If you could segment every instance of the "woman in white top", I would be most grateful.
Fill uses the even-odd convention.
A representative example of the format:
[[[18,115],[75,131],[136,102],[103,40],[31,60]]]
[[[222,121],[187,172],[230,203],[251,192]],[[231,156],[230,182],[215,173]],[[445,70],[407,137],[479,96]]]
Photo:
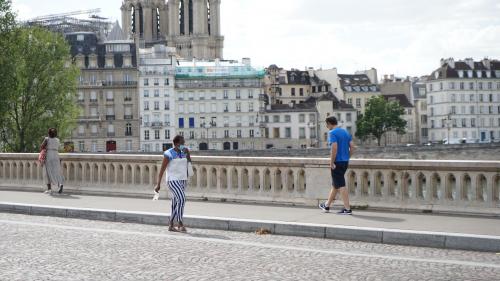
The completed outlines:
[[[184,208],[186,199],[185,194],[185,190],[188,180],[188,166],[191,161],[189,149],[184,145],[185,143],[184,137],[180,136],[176,136],[173,140],[174,147],[164,152],[164,156],[162,166],[158,178],[157,184],[154,191],[155,195],[153,199],[157,200],[159,196],[160,184],[165,170],[168,170],[167,179],[167,183],[172,195],[171,212],[169,226],[169,231],[175,231],[186,232],[186,228],[183,224],[183,220]],[[175,228],[174,221],[178,223],[177,228]]]
[[[58,151],[60,146],[60,141],[57,137],[57,130],[54,128],[50,128],[48,131],[48,137],[45,138],[41,146],[42,149],[46,149],[46,158],[44,164],[44,168],[46,176],[47,191],[44,192],[48,194],[52,193],[51,185],[56,183],[59,188],[58,193],[62,193],[63,189],[64,179],[63,175],[62,175],[61,162]]]

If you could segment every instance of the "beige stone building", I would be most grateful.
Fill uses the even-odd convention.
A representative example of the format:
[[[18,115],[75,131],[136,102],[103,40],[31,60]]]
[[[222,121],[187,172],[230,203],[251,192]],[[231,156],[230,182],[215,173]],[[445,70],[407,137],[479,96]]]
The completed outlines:
[[[397,134],[396,132],[392,132],[386,133],[384,137],[383,142],[388,145],[413,144],[418,143],[417,135],[416,133],[417,129],[416,125],[417,121],[417,116],[415,108],[409,100],[406,95],[402,94],[397,94],[393,95],[382,95],[386,100],[390,102],[396,102],[400,104],[404,109],[404,115],[401,117],[407,122],[406,129],[406,133],[402,135]]]
[[[179,56],[188,59],[194,58],[203,59],[223,58],[223,50],[224,38],[221,34],[221,23],[220,25],[221,13],[220,8],[221,0],[168,0],[168,2],[164,0],[124,0],[121,8],[123,29],[126,35],[140,43],[141,47],[149,47],[155,44],[161,43],[166,44],[170,47],[176,47]]]
[[[339,74],[340,83],[344,98],[347,103],[351,105],[357,110],[358,114],[364,114],[368,100],[375,96],[379,96],[381,94],[379,85],[372,83],[368,76],[365,74],[357,74],[353,75],[343,74]]]
[[[139,150],[139,120],[137,104],[137,70],[136,51],[134,42],[127,39],[117,23],[107,38],[99,38],[95,33],[85,32],[69,33],[65,35],[71,47],[71,51],[77,65],[81,70],[77,91],[78,96],[77,101],[81,109],[76,128],[73,132],[72,137],[66,141],[72,144],[75,152],[130,152]]]

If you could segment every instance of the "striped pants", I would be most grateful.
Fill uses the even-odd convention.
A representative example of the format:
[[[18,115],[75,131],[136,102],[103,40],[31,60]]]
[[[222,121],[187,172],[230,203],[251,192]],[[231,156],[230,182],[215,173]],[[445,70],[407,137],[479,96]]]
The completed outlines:
[[[185,194],[185,188],[187,184],[187,180],[180,180],[178,181],[168,181],[168,185],[172,195],[171,214],[170,221],[174,221],[181,222],[183,221],[184,208],[186,199]]]

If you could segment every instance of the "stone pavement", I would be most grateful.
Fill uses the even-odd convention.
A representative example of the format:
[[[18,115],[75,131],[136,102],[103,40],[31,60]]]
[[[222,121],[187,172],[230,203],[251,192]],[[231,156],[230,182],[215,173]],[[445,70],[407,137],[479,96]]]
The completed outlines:
[[[500,275],[500,254],[424,248],[310,238],[266,235],[261,236],[251,233],[190,229],[189,234],[169,234],[163,226],[157,226],[22,215],[0,213],[0,281],[48,280],[55,281],[62,280],[231,280],[430,280],[476,280],[497,280]]]
[[[482,235],[500,236],[500,218],[495,218],[458,216],[388,212],[356,211],[354,216],[340,216],[333,213],[326,214],[315,208],[294,207],[290,206],[260,205],[213,202],[187,201],[185,216],[197,216],[272,221],[339,226],[348,226],[407,230],[441,232]],[[153,201],[147,199],[76,195],[57,195],[49,196],[42,193],[7,191],[0,190],[0,202],[70,207],[75,208],[86,208],[112,210],[119,210],[135,212],[147,212],[168,214],[170,210],[170,201],[163,200]]]

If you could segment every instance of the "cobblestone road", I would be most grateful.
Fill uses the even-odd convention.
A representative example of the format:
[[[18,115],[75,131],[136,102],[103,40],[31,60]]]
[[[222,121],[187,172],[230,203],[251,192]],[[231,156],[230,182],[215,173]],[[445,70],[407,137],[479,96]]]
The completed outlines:
[[[10,214],[0,214],[0,280],[174,280],[369,280],[500,280],[500,255],[493,253],[483,253],[397,246],[307,238],[278,236],[191,229],[189,234],[169,234],[165,227],[30,216]]]

